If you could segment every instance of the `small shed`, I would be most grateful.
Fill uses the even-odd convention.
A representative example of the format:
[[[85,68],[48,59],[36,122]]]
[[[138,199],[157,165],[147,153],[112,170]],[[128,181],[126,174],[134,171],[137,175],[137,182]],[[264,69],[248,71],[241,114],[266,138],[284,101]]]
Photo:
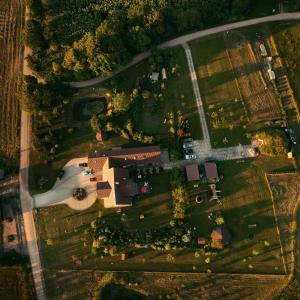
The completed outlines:
[[[121,253],[120,256],[121,261],[125,261],[127,258],[127,257],[126,253]]]
[[[186,169],[187,181],[192,181],[199,180],[200,178],[199,169],[197,164],[190,164],[192,165],[188,165],[184,168]]]
[[[212,162],[208,162],[204,164],[205,171],[206,177],[209,183],[210,182],[218,182],[219,180],[217,168],[216,163]]]
[[[103,141],[103,137],[102,132],[103,131],[99,130],[96,135],[96,137],[97,141],[102,143]]]
[[[202,237],[199,237],[197,241],[198,245],[205,245],[206,243],[206,239]]]
[[[223,249],[225,245],[228,245],[230,241],[230,234],[227,229],[223,226],[221,227],[217,227],[212,231],[211,236],[212,242],[211,244],[212,248],[221,249]]]
[[[142,220],[146,217],[145,216],[144,213],[140,213],[139,215],[139,219]]]
[[[288,158],[291,159],[293,158],[293,153],[292,152],[288,152]]]
[[[149,77],[150,77],[151,80],[155,82],[157,82],[159,78],[159,73],[157,72],[152,72]]]

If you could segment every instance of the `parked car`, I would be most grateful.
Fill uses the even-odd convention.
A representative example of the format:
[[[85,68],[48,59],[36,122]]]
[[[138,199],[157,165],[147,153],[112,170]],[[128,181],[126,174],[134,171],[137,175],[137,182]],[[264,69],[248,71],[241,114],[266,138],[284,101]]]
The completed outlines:
[[[185,149],[184,152],[185,155],[192,154],[194,153],[193,149],[189,148],[187,149]]]
[[[96,181],[97,181],[97,178],[95,177],[91,177],[90,180],[91,182]]]
[[[60,180],[62,179],[65,173],[65,172],[62,168],[59,172],[58,177]]]
[[[92,170],[86,170],[81,173],[84,175],[92,175],[93,174]]]
[[[185,149],[192,148],[193,146],[193,139],[191,138],[186,138],[188,139],[184,139],[183,142],[183,149]]]
[[[16,236],[14,235],[8,235],[7,238],[8,242],[11,242],[15,240],[16,238]]]
[[[196,154],[192,153],[194,154],[186,154],[185,157],[186,160],[193,160],[197,159],[197,158]]]
[[[88,163],[79,163],[79,165],[77,166],[82,167],[87,167],[88,165]]]

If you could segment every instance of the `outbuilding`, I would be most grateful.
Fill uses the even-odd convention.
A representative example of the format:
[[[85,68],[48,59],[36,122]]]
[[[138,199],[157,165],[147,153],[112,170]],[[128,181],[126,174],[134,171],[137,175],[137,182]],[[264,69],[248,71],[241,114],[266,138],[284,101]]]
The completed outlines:
[[[184,168],[186,169],[187,180],[188,182],[191,181],[195,181],[200,179],[199,169],[197,164],[190,164],[192,165],[188,165]]]
[[[219,180],[218,174],[217,167],[215,162],[208,162],[204,164],[205,171],[206,177],[208,182],[213,183],[218,182]]]

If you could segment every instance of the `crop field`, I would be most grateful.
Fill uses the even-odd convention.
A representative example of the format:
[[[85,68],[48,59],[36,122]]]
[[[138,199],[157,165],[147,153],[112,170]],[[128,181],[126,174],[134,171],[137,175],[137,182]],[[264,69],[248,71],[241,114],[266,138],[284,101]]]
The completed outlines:
[[[184,299],[191,300],[197,299],[201,300],[216,299],[244,299],[253,300],[272,299],[276,297],[288,280],[287,276],[277,275],[209,274],[182,274],[166,273],[118,272],[114,273],[97,271],[77,271],[71,270],[62,272],[55,270],[45,270],[44,274],[45,278],[48,299],[87,299],[89,295],[95,299],[138,299],[142,300],[151,299]]]
[[[267,177],[272,192],[275,211],[277,218],[278,227],[279,229],[286,269],[289,274],[293,271],[294,263],[295,233],[297,225],[296,216],[296,209],[299,202],[300,182],[298,173],[290,174],[285,173],[281,174],[268,174]]]
[[[19,145],[18,123],[20,110],[17,96],[18,90],[18,81],[20,68],[22,65],[20,62],[22,58],[21,35],[23,12],[23,1],[14,0],[10,1],[4,0],[0,0],[0,107],[1,111],[0,126],[0,152],[1,156],[12,161],[16,164],[17,152]]]

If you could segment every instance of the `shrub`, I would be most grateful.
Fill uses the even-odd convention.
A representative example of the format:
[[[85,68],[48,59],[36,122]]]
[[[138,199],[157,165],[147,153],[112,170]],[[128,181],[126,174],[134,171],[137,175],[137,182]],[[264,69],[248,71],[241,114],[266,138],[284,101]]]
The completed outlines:
[[[260,132],[256,134],[256,138],[260,143],[259,147],[258,147],[261,153],[268,156],[271,156],[286,155],[288,150],[287,149],[287,139],[284,135],[280,130],[274,130],[272,131],[266,131]]]

